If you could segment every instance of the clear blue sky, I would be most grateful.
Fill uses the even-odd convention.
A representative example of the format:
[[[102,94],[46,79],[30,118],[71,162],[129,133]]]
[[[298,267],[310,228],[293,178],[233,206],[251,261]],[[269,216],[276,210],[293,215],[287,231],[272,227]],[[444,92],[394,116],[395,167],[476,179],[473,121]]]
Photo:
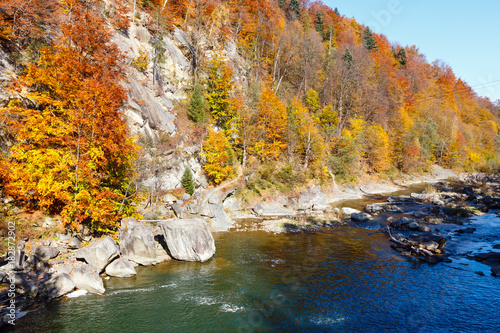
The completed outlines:
[[[340,13],[348,17],[353,17],[360,23],[368,26],[375,32],[385,34],[391,42],[397,42],[403,45],[416,45],[422,53],[426,55],[429,62],[440,59],[452,67],[457,77],[461,77],[465,81],[480,95],[489,97],[494,101],[500,98],[500,37],[500,0],[490,0],[469,1],[461,0],[323,0],[324,4],[332,8],[337,7]]]

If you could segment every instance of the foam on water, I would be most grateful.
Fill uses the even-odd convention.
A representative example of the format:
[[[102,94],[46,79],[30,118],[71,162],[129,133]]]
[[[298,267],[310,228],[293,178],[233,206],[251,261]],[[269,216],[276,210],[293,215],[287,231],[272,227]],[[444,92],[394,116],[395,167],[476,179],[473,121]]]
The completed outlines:
[[[70,298],[74,298],[82,296],[88,293],[88,291],[84,290],[79,290],[75,291],[66,295],[66,297]]]
[[[234,312],[232,313],[242,310],[244,310],[244,307],[240,306],[242,307],[232,304],[224,303],[220,308],[221,311],[224,312]]]

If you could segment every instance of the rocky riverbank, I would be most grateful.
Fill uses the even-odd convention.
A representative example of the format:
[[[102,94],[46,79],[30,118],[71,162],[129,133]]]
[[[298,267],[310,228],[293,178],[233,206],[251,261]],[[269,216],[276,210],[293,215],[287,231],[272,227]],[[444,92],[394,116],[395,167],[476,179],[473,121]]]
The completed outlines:
[[[0,281],[7,286],[0,293],[0,327],[41,302],[50,301],[66,295],[88,293],[105,294],[103,280],[111,277],[126,278],[136,276],[136,266],[150,266],[170,259],[205,262],[215,254],[215,245],[208,222],[198,218],[184,219],[171,219],[155,222],[144,223],[131,218],[122,220],[118,236],[118,243],[110,236],[95,240],[91,236],[80,234],[60,234],[51,239],[27,245],[24,240],[20,242],[11,257],[4,257],[0,265]]]
[[[17,315],[41,302],[50,301],[75,292],[105,294],[103,279],[113,277],[126,278],[136,275],[135,267],[152,265],[171,259],[203,262],[211,258],[216,250],[211,232],[231,230],[263,230],[276,233],[287,232],[295,233],[312,232],[341,225],[357,227],[368,225],[387,234],[395,250],[412,260],[434,263],[450,260],[443,228],[453,225],[454,236],[467,235],[475,232],[474,226],[463,226],[471,216],[479,215],[494,209],[500,209],[500,179],[482,175],[462,175],[458,177],[448,170],[437,168],[432,176],[407,180],[406,185],[423,180],[435,183],[433,187],[428,186],[425,192],[385,197],[383,200],[368,204],[363,210],[346,207],[335,207],[335,203],[348,199],[357,199],[379,193],[390,192],[404,189],[405,185],[384,182],[329,188],[313,186],[296,197],[276,196],[264,199],[250,207],[245,207],[242,202],[235,194],[236,186],[228,185],[219,188],[195,192],[194,196],[185,195],[178,199],[172,196],[166,197],[160,218],[151,209],[144,211],[145,220],[124,219],[117,235],[118,244],[110,235],[99,240],[83,234],[59,234],[51,239],[35,242],[20,242],[11,260],[4,256],[0,263],[0,279],[7,287],[0,291],[0,315],[4,323],[9,321],[10,301],[15,300]],[[489,265],[494,276],[500,275],[500,255],[497,251],[469,254],[470,258]],[[455,175],[454,179],[442,184],[436,181]],[[9,286],[15,290],[15,298],[9,296]]]

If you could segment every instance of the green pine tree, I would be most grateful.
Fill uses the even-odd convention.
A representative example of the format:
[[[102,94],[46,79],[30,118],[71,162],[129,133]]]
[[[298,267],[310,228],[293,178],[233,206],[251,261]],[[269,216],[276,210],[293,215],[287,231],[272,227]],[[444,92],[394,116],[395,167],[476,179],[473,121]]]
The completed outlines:
[[[340,13],[337,7],[335,7],[334,11],[336,15],[340,16]]]
[[[186,167],[183,175],[181,179],[181,184],[185,191],[187,193],[191,195],[193,194],[195,189],[194,184],[194,180],[193,175],[190,168]]]
[[[324,30],[325,30],[324,24],[323,13],[321,12],[316,12],[317,23],[316,24],[316,29],[318,32],[322,37],[324,41],[327,40],[327,35],[326,35]]]
[[[301,20],[300,5],[299,1],[297,0],[291,0],[289,5],[289,9],[291,13],[293,13],[298,20]]]
[[[350,66],[351,65],[354,59],[352,54],[349,49],[350,48],[346,48],[345,52],[343,56],[343,60],[347,62]]]
[[[371,51],[373,50],[377,50],[378,48],[375,38],[369,27],[366,27],[366,28],[363,33],[362,38],[364,42],[364,46],[369,50]]]
[[[405,67],[406,65],[407,60],[407,56],[406,53],[405,48],[400,48],[397,55],[397,59],[402,66]]]
[[[194,87],[193,92],[188,109],[188,114],[191,119],[195,122],[199,124],[203,124],[205,122],[206,118],[204,98],[201,89],[200,85],[197,83]]]

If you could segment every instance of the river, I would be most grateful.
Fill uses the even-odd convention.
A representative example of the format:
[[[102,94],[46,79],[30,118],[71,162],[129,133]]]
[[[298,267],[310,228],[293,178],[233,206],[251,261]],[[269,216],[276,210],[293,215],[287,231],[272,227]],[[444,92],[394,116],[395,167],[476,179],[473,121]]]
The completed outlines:
[[[500,332],[500,279],[489,275],[489,267],[462,257],[461,252],[486,247],[499,240],[500,228],[500,217],[491,213],[473,219],[480,235],[484,235],[476,244],[472,235],[462,240],[450,236],[450,250],[455,256],[450,263],[441,263],[436,265],[418,264],[402,257],[391,248],[387,236],[372,227],[338,227],[314,233],[290,234],[272,234],[261,231],[215,233],[217,251],[214,258],[205,263],[170,261],[151,267],[139,267],[137,277],[125,279],[113,278],[105,281],[106,296],[88,294],[75,298],[68,298],[43,305],[19,320],[15,332],[260,332]],[[453,233],[452,226],[443,226],[443,232]],[[477,271],[484,272],[485,276],[478,275]]]

